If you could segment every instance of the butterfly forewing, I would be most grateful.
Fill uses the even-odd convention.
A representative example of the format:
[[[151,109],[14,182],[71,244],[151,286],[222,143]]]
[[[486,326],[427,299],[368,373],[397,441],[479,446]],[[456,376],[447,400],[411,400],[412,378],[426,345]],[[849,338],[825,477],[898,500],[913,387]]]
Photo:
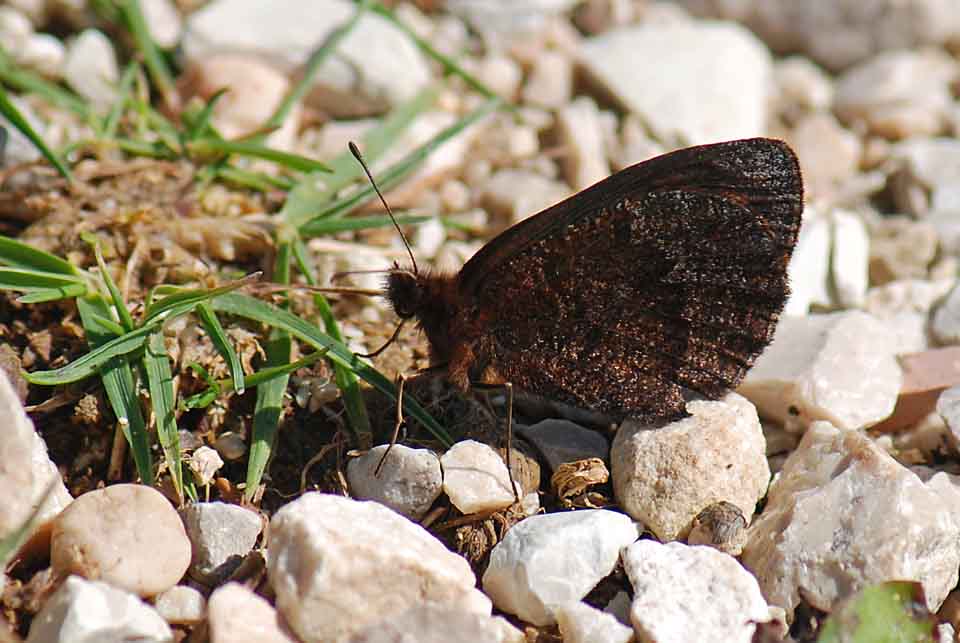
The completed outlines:
[[[738,384],[753,361],[768,343],[789,291],[786,270],[801,222],[802,183],[796,158],[785,144],[768,139],[750,139],[680,150],[627,169],[512,228],[488,244],[462,268],[457,286],[482,314],[486,329],[483,350],[489,363],[504,380],[545,397],[604,412],[612,416],[674,417],[682,415],[686,401],[695,396],[715,398]]]

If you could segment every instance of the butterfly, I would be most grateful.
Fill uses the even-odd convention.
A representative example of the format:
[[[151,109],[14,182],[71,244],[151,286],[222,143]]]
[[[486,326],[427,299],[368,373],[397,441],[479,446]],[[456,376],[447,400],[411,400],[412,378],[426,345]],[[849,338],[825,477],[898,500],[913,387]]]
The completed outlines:
[[[399,318],[416,320],[429,341],[431,365],[464,392],[475,384],[510,384],[525,392],[603,414],[616,422],[630,416],[655,421],[683,417],[689,399],[716,399],[737,386],[760,353],[769,344],[789,292],[787,268],[799,232],[803,207],[803,183],[797,158],[785,142],[766,138],[753,138],[685,148],[633,165],[507,229],[480,249],[455,275],[396,266],[388,273],[385,294]]]

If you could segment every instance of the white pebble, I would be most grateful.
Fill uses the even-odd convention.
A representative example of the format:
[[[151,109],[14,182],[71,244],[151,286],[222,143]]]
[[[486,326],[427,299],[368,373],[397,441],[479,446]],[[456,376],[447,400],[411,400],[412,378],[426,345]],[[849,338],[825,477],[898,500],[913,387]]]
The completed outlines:
[[[348,463],[347,474],[351,494],[357,499],[377,501],[411,520],[420,520],[440,494],[442,489],[442,478],[440,460],[432,451],[425,449],[415,449],[398,444],[393,446],[383,461],[388,445],[380,445]],[[382,461],[383,465],[378,476],[376,471]]]
[[[551,606],[581,600],[596,584],[614,569],[622,548],[635,541],[638,536],[637,526],[626,515],[606,510],[582,510],[572,512],[535,515],[525,519],[510,529],[504,539],[493,548],[483,580],[483,588],[500,610],[513,614],[535,625],[547,625],[556,622]]]
[[[510,478],[504,459],[489,446],[472,440],[457,442],[440,459],[443,472],[443,490],[450,499],[451,503],[464,514],[468,514],[505,508],[514,503],[515,497],[511,489]]]

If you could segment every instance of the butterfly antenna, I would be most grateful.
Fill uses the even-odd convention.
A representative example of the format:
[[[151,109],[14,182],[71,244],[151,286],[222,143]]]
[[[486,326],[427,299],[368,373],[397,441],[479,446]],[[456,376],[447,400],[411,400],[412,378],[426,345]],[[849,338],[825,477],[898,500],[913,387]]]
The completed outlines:
[[[403,243],[411,259],[414,274],[418,274],[418,269],[414,255],[411,248],[396,219],[375,181],[356,144],[350,141],[348,146],[352,154],[360,164],[367,176],[371,184],[381,201],[386,211],[398,232]]]

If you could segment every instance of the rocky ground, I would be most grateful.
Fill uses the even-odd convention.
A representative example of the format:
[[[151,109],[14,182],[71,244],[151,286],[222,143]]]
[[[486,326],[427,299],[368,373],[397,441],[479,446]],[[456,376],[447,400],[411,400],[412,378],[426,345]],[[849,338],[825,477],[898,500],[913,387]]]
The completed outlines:
[[[488,115],[430,154],[416,175],[387,194],[392,207],[428,218],[408,231],[419,262],[455,271],[493,234],[627,166],[681,146],[754,136],[782,137],[797,151],[804,175],[806,208],[790,271],[793,292],[773,342],[738,389],[720,400],[690,402],[689,417],[654,430],[629,421],[610,432],[591,430],[536,406],[518,408],[517,502],[500,452],[504,402],[463,399],[436,380],[411,384],[410,391],[463,440],[446,451],[415,433],[378,468],[385,446],[361,452],[349,440],[338,392],[323,361],[294,373],[269,474],[251,504],[241,499],[254,410],[251,392],[179,416],[180,439],[206,500],[177,507],[164,469],[156,488],[140,485],[97,379],[57,389],[29,386],[18,373],[59,367],[85,354],[84,333],[71,302],[36,305],[2,301],[0,403],[8,420],[0,441],[0,538],[16,533],[39,504],[41,523],[5,571],[2,604],[9,640],[272,641],[814,641],[829,615],[863,589],[888,581],[913,581],[909,608],[948,642],[960,624],[960,294],[960,14],[952,0],[648,2],[642,0],[426,1],[394,4],[396,22],[370,12],[340,43],[281,126],[268,132],[270,146],[324,161],[340,154],[391,111],[435,84],[436,98],[374,167],[375,175],[483,103],[486,97],[416,44],[413,35],[517,108]],[[79,233],[96,233],[132,301],[159,283],[203,283],[270,267],[276,213],[288,195],[279,187],[259,191],[201,179],[199,161],[157,161],[90,144],[70,157],[77,179],[69,186],[46,167],[29,141],[8,126],[0,188],[1,231],[90,268],[95,262]],[[256,132],[291,88],[311,52],[355,13],[348,1],[140,0],[150,35],[180,68],[168,114],[230,86],[214,108],[214,126],[228,140]],[[130,38],[82,0],[9,0],[0,6],[0,45],[12,64],[64,84],[96,112],[114,105],[131,49]],[[388,228],[314,237],[307,248],[324,272],[382,269],[407,256],[395,232]],[[221,378],[227,370],[203,333],[186,317],[164,327],[179,393],[197,392],[203,383],[186,366],[198,361]],[[352,349],[369,353],[391,335],[397,319],[383,301],[343,296],[333,310]],[[54,149],[103,134],[25,87],[7,87],[29,122]],[[373,364],[389,375],[427,365],[424,339],[409,329]],[[263,328],[237,324],[227,330],[249,372],[263,353]],[[392,428],[393,404],[373,391],[366,395],[375,427]],[[383,275],[352,275],[355,286],[379,289]]]

